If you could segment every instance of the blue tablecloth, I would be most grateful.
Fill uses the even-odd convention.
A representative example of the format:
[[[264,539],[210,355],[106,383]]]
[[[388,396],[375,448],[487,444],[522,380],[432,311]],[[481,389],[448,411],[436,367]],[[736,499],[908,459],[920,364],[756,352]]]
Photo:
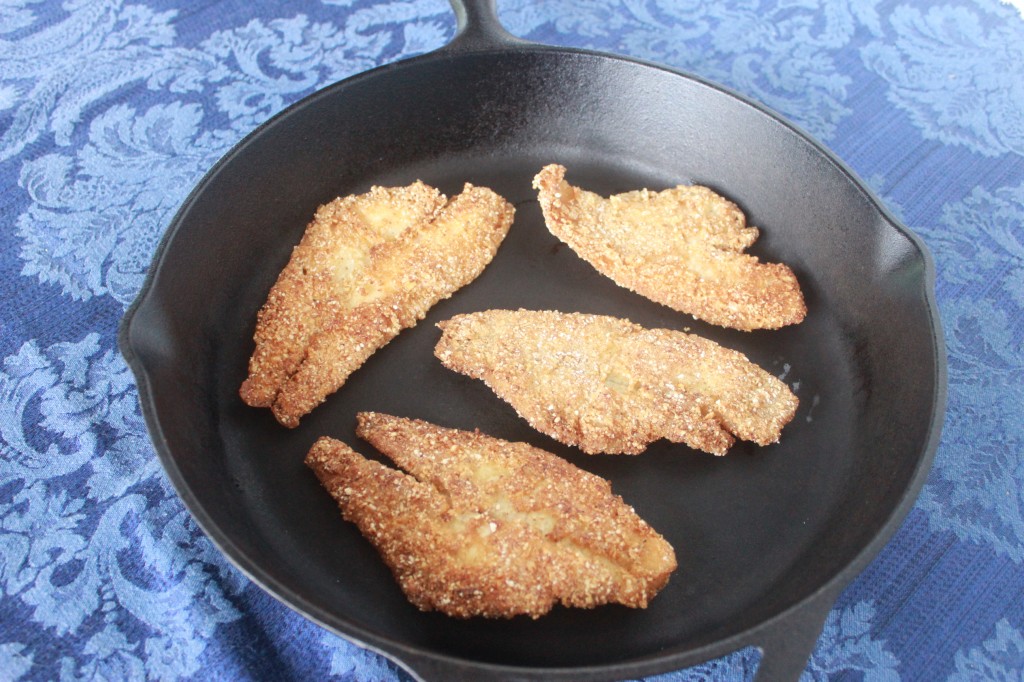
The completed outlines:
[[[156,243],[187,192],[230,146],[274,113],[320,87],[363,70],[437,48],[453,35],[454,18],[445,0],[302,0],[254,3],[225,0],[5,0],[0,9],[0,679],[405,679],[397,666],[311,624],[252,585],[221,556],[195,525],[162,473],[144,429],[134,383],[114,344],[118,321],[140,287]],[[669,64],[725,84],[778,110],[836,151],[931,248],[937,264],[937,292],[949,354],[949,401],[941,447],[919,500],[891,542],[840,597],[804,674],[807,680],[1024,680],[1024,85],[1024,8],[993,0],[639,0],[499,0],[501,20],[512,33],[542,42],[600,49]],[[745,651],[659,680],[747,679],[756,665],[757,652]]]

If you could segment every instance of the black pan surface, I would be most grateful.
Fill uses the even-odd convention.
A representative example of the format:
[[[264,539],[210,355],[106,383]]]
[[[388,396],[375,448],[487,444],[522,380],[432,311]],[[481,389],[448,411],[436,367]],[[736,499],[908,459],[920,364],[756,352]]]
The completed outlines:
[[[232,561],[275,597],[328,628],[390,655],[423,677],[617,678],[675,669],[750,644],[764,647],[763,675],[771,679],[799,673],[838,592],[881,547],[913,502],[934,454],[944,401],[944,359],[929,257],[918,240],[890,216],[850,172],[823,148],[769,111],[711,84],[656,66],[600,54],[522,44],[500,35],[487,2],[469,6],[470,30],[436,53],[357,76],[310,97],[258,129],[216,166],[189,197],[167,232],[144,290],[124,320],[120,345],[137,377],[146,420],[167,473],[201,526]],[[613,488],[675,546],[681,566],[647,610],[605,607],[590,611],[558,609],[540,620],[462,621],[418,611],[408,603],[371,546],[341,516],[301,460],[321,434],[340,438],[368,456],[374,451],[354,437],[354,414],[370,409],[534,443],[612,481]],[[661,441],[639,457],[585,455],[534,432],[481,383],[446,370],[433,358],[437,322],[464,311],[518,307],[611,314],[648,326],[689,330],[740,351],[792,385],[802,404],[779,444],[762,448],[740,442],[722,459]],[[454,195],[466,181],[490,187],[517,205],[516,220],[506,241],[484,274],[383,349],[295,430],[280,428],[268,411],[249,408],[236,395],[246,369],[257,310],[317,206],[337,196],[418,179]],[[791,265],[803,286],[810,314],[798,327],[747,333],[712,327],[641,298],[605,279],[546,231],[531,183],[534,173],[551,161],[568,166],[570,182],[604,194],[699,182],[734,200],[763,232],[752,253]]]

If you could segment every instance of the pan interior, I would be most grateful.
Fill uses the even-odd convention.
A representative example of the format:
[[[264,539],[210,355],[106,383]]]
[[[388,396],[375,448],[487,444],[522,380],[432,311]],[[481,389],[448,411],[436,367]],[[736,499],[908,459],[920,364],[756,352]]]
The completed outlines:
[[[348,80],[300,104],[252,135],[210,174],[178,215],[149,289],[134,315],[129,342],[147,378],[143,399],[157,428],[154,438],[177,489],[208,533],[235,562],[282,600],[326,625],[387,650],[399,645],[475,661],[546,667],[612,664],[682,652],[744,631],[796,603],[835,578],[873,540],[903,497],[926,442],[935,390],[935,348],[924,291],[923,258],[907,235],[890,224],[853,180],[803,137],[768,114],[712,87],[658,68],[590,54],[541,49],[427,57]],[[346,522],[301,459],[320,435],[337,436],[368,456],[373,450],[353,436],[355,412],[374,410],[531,442],[611,480],[615,490],[675,546],[681,566],[647,610],[605,607],[590,611],[559,609],[537,621],[458,621],[410,607],[370,545]],[[481,383],[447,371],[433,357],[437,322],[459,312],[518,307],[612,314],[649,326],[688,330],[740,351],[790,384],[802,405],[778,444],[763,448],[741,443],[722,459],[662,442],[638,457],[586,456],[535,433]],[[248,408],[236,396],[246,370],[256,312],[318,203],[377,184],[405,184],[418,178],[454,195],[466,181],[491,187],[517,205],[516,221],[498,255],[482,276],[370,359],[342,389],[292,431],[279,427],[267,411]],[[546,231],[530,182],[542,164],[566,164],[572,183],[604,194],[685,183],[706,184],[739,204],[763,235],[751,252],[794,268],[811,312],[797,328],[748,333],[715,328],[641,298],[605,279]]]

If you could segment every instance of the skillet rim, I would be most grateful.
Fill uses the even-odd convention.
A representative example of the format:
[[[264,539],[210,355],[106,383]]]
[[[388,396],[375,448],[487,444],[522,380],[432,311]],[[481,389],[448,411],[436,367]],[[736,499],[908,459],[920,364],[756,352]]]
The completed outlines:
[[[766,640],[778,643],[780,634],[799,618],[824,619],[842,590],[866,567],[895,533],[915,503],[929,473],[940,441],[947,398],[947,355],[935,289],[936,273],[933,257],[924,241],[890,212],[885,205],[843,160],[810,134],[763,103],[723,85],[694,74],[646,60],[589,49],[538,44],[506,34],[496,43],[458,40],[471,37],[458,31],[451,42],[431,52],[376,67],[333,83],[294,102],[250,131],[211,166],[184,199],[159,241],[141,287],[121,319],[116,343],[136,381],[140,406],[153,446],[177,495],[214,546],[238,570],[267,594],[312,622],[360,646],[387,657],[418,679],[422,679],[410,660],[427,661],[445,667],[499,677],[510,674],[529,679],[605,679],[662,673],[687,667],[752,645],[762,649],[762,665],[770,653],[763,645]],[[526,53],[583,56],[654,69],[711,89],[781,124],[845,176],[887,225],[909,241],[923,265],[919,285],[927,315],[934,357],[931,413],[927,430],[909,481],[875,535],[837,572],[801,599],[741,632],[690,649],[589,666],[534,667],[484,662],[441,653],[369,631],[302,598],[266,574],[257,557],[248,557],[218,525],[186,482],[168,445],[156,408],[150,377],[132,342],[132,323],[139,310],[149,301],[176,236],[192,206],[198,202],[213,179],[264,132],[301,109],[327,97],[339,97],[345,89],[368,80],[388,77],[395,70],[415,68],[430,61]]]

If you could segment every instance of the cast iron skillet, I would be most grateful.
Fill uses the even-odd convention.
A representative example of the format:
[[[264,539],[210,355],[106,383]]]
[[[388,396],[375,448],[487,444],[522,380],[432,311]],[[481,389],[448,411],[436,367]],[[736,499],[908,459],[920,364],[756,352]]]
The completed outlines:
[[[945,357],[933,293],[933,266],[924,248],[832,154],[766,108],[693,76],[620,57],[524,43],[499,27],[492,0],[452,0],[459,21],[455,40],[436,52],[349,78],[292,106],[247,137],[209,172],[173,219],[142,292],[123,320],[119,344],[137,379],[145,419],[168,475],[199,524],[224,553],[255,582],[304,616],[396,660],[419,677],[431,679],[597,679],[634,677],[681,668],[751,645],[764,650],[758,679],[794,679],[802,670],[837,594],[874,556],[907,513],[926,475],[937,443],[945,397]],[[611,480],[615,490],[676,547],[680,568],[646,611],[610,606],[588,611],[559,608],[541,620],[459,621],[410,607],[371,546],[346,522],[301,460],[319,435],[333,435],[372,455],[354,436],[354,413],[375,410],[535,443]],[[481,383],[446,370],[432,356],[438,321],[464,311],[517,307],[612,314],[649,326],[688,329],[736,349],[793,385],[802,405],[777,446],[738,445],[723,459],[661,442],[639,457],[586,456],[535,433]],[[516,220],[497,257],[478,280],[432,310],[427,319],[372,357],[339,392],[290,431],[239,400],[257,311],[318,203],[377,185],[405,184],[419,178],[453,195],[467,181],[491,187],[517,205]],[[735,200],[764,232],[753,253],[794,267],[806,296],[810,315],[796,328],[746,333],[712,327],[647,301],[607,281],[546,232],[530,182],[533,175],[550,161],[566,164],[571,182],[602,193],[700,182]]]

